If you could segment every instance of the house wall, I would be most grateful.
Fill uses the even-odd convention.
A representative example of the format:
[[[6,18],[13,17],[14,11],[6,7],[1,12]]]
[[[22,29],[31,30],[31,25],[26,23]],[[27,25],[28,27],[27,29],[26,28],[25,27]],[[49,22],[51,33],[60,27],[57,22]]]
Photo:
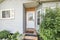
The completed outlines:
[[[21,34],[23,31],[23,6],[22,2],[21,2],[18,0],[8,0],[4,1],[4,2],[0,4],[0,10],[5,9],[14,9],[15,18],[13,19],[8,19],[10,20],[6,19],[1,19],[0,22],[0,30],[8,30],[12,32],[13,33],[17,31],[19,31]]]
[[[4,2],[0,4],[0,10],[5,9],[14,9],[15,18],[13,19],[0,19],[0,31],[4,30],[8,30],[12,33],[14,33],[18,31],[19,33],[23,33],[23,3],[27,2],[31,2],[30,1],[24,0],[5,0]]]
[[[60,7],[60,2],[44,2],[46,3],[41,3],[36,9],[37,11],[41,9],[41,12],[42,14],[45,13],[45,9],[51,7],[49,8],[53,8],[51,9],[58,7],[56,6]]]
[[[60,2],[45,2],[47,3],[42,3],[36,8],[36,12],[39,11],[39,9],[41,13],[39,14],[45,14],[46,7],[47,8],[52,8],[53,9],[57,7],[60,7]],[[40,9],[41,9],[42,10],[40,10]]]
[[[60,2],[48,2],[46,3],[42,3],[42,13],[45,13],[45,9],[50,7],[51,8],[53,9],[57,7],[60,7]]]

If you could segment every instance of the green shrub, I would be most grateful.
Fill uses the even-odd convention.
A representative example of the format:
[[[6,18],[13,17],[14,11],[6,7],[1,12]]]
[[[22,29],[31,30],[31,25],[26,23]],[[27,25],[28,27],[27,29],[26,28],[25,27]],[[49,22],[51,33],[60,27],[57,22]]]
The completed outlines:
[[[15,33],[12,35],[8,35],[8,40],[18,40],[17,37],[19,34],[17,31],[16,33]]]
[[[0,32],[0,39],[4,38],[8,38],[8,35],[11,33],[8,31],[4,30]]]
[[[13,34],[6,30],[2,30],[4,31],[0,31],[0,39],[4,39],[2,38],[6,39],[11,40],[18,40],[18,38],[21,38],[19,37],[23,35],[18,33],[20,32],[13,33]]]
[[[44,17],[39,30],[40,34],[40,37],[44,38],[42,39],[45,40],[60,40],[60,9],[58,8],[53,9],[49,8],[50,9],[46,9],[46,13]]]

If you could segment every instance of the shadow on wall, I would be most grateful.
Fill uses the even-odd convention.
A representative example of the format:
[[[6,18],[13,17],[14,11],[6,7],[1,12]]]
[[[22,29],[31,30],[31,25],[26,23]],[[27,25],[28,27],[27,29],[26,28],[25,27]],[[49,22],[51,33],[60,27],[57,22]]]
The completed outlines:
[[[6,0],[0,0],[0,4],[1,3]]]

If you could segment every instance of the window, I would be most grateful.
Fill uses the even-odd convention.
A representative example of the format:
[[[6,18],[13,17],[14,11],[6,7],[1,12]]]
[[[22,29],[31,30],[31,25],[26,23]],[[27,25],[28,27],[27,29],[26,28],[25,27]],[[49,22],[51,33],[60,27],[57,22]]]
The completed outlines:
[[[7,11],[2,11],[2,18],[10,18],[10,11],[9,10]]]
[[[0,13],[0,19],[9,19],[14,18],[14,11],[10,9],[5,9],[7,10],[1,10]]]

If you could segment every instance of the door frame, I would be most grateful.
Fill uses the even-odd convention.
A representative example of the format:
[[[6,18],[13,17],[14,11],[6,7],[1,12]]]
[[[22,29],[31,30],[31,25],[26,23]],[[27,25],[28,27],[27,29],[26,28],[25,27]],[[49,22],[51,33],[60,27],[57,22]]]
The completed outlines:
[[[26,31],[26,23],[27,25],[26,20],[26,12],[29,11],[35,11],[35,30],[36,28],[36,14],[35,7],[31,7],[29,8],[25,8],[25,24],[26,22],[25,26],[25,30],[24,34]],[[24,27],[23,28],[24,30]]]

